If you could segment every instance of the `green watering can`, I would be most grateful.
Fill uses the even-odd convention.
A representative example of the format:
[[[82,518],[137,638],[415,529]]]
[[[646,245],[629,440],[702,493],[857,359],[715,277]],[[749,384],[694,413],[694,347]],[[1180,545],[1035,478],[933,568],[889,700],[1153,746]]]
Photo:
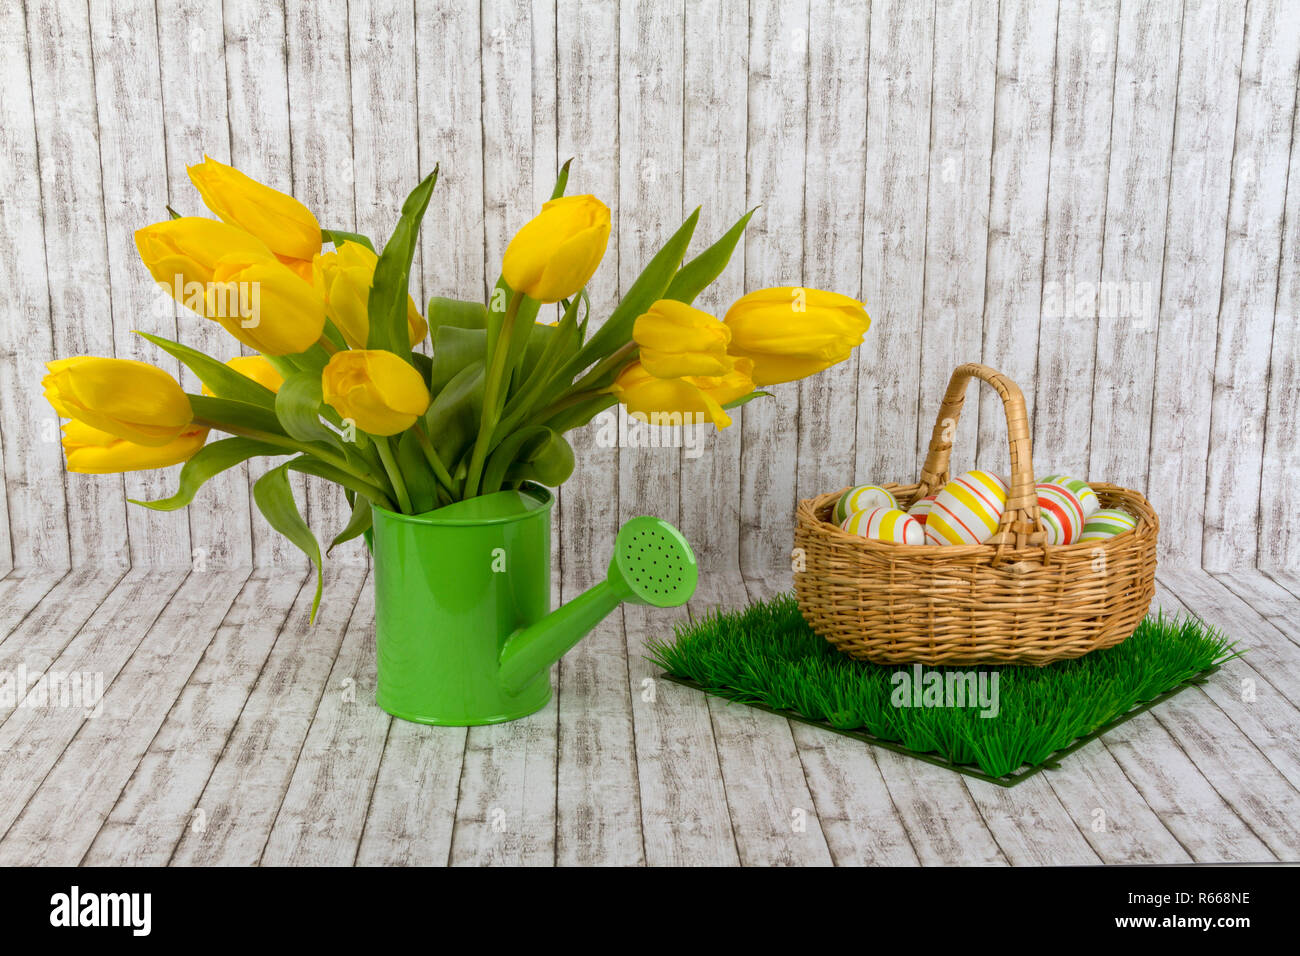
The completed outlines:
[[[665,607],[683,605],[695,591],[699,571],[689,543],[675,527],[657,517],[632,518],[618,532],[606,579],[553,612],[550,608],[551,529],[552,494],[538,485],[462,501],[421,515],[403,515],[375,508],[371,544],[374,561],[379,706],[396,717],[427,724],[462,726],[506,722],[544,708],[551,695],[549,667],[623,602]]]

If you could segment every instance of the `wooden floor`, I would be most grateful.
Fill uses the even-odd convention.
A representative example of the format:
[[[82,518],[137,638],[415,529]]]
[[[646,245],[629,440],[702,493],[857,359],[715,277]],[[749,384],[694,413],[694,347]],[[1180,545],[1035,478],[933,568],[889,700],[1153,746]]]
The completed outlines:
[[[1009,791],[664,682],[641,656],[647,640],[666,634],[680,613],[628,607],[613,615],[555,669],[556,697],[543,712],[509,725],[469,729],[427,728],[391,718],[374,706],[373,599],[364,568],[334,573],[316,626],[305,624],[312,591],[305,578],[273,572],[14,572],[0,580],[0,675],[99,672],[104,681],[103,713],[88,718],[81,707],[0,705],[0,865],[18,864],[1046,864],[1300,860],[1300,577],[1161,571],[1158,603],[1168,610],[1192,611],[1250,647],[1209,681],[1091,743],[1055,770]],[[716,604],[735,605],[788,586],[788,578],[717,578],[705,579],[690,614]],[[564,582],[567,597],[589,582]]]

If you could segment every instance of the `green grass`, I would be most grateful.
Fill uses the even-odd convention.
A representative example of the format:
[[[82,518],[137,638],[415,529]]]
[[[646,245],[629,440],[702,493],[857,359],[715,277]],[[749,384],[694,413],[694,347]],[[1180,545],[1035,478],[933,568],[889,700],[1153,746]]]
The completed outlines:
[[[924,668],[924,673],[974,672],[997,676],[998,715],[981,717],[981,705],[924,707],[894,705],[895,673],[912,667],[857,662],[842,655],[807,626],[790,594],[737,611],[710,614],[702,620],[678,626],[672,642],[653,642],[648,657],[674,678],[712,694],[818,724],[1001,783],[1017,782],[1141,709],[1204,677],[1241,652],[1226,637],[1194,619],[1170,619],[1160,615],[1145,618],[1131,637],[1115,647],[1044,667],[988,666]]]

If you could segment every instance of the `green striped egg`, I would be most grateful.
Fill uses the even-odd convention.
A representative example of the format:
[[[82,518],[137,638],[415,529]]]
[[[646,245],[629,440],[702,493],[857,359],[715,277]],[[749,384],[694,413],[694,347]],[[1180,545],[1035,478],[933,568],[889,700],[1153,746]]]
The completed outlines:
[[[1074,494],[1082,506],[1085,519],[1089,518],[1101,510],[1101,504],[1096,493],[1086,481],[1065,475],[1058,474],[1043,477],[1037,480],[1041,484],[1055,484],[1063,487]]]
[[[833,516],[836,524],[843,525],[844,521],[854,513],[866,511],[876,508],[888,508],[895,509],[899,506],[893,494],[880,486],[872,485],[861,485],[849,489],[841,496],[835,507]]]
[[[1077,539],[1081,542],[1104,540],[1135,529],[1137,520],[1125,510],[1117,509],[1101,509],[1090,517],[1084,526],[1082,535]]]

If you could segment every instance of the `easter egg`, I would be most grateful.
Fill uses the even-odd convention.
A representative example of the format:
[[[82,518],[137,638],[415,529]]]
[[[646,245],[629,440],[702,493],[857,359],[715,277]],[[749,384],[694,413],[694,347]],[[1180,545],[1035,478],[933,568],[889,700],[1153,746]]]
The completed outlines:
[[[1004,511],[1009,489],[1006,480],[990,471],[973,470],[964,473],[948,482],[937,496],[930,509],[924,526],[927,543],[939,545],[966,545],[983,543],[996,532],[999,520]]]
[[[1055,484],[1063,487],[1074,494],[1083,507],[1085,519],[1090,517],[1101,510],[1101,505],[1098,497],[1094,490],[1083,480],[1064,475],[1049,475],[1038,480],[1040,484]]]
[[[1076,494],[1061,484],[1040,481],[1036,486],[1037,503],[1040,517],[1047,534],[1046,543],[1050,545],[1064,545],[1072,543],[1079,538],[1086,520],[1083,506]]]
[[[841,496],[834,509],[834,519],[837,524],[842,524],[848,517],[856,512],[868,511],[877,508],[897,508],[897,502],[893,494],[881,487],[874,485],[861,485],[849,489]]]
[[[1100,509],[1088,519],[1078,540],[1082,542],[1107,539],[1136,528],[1137,520],[1123,509]]]
[[[864,511],[855,512],[847,517],[840,527],[851,533],[877,540],[901,544],[921,545],[925,543],[924,529],[919,521],[899,509],[879,507]]]
[[[938,494],[933,494],[924,497],[916,501],[907,509],[907,513],[912,516],[924,526],[930,510]]]

